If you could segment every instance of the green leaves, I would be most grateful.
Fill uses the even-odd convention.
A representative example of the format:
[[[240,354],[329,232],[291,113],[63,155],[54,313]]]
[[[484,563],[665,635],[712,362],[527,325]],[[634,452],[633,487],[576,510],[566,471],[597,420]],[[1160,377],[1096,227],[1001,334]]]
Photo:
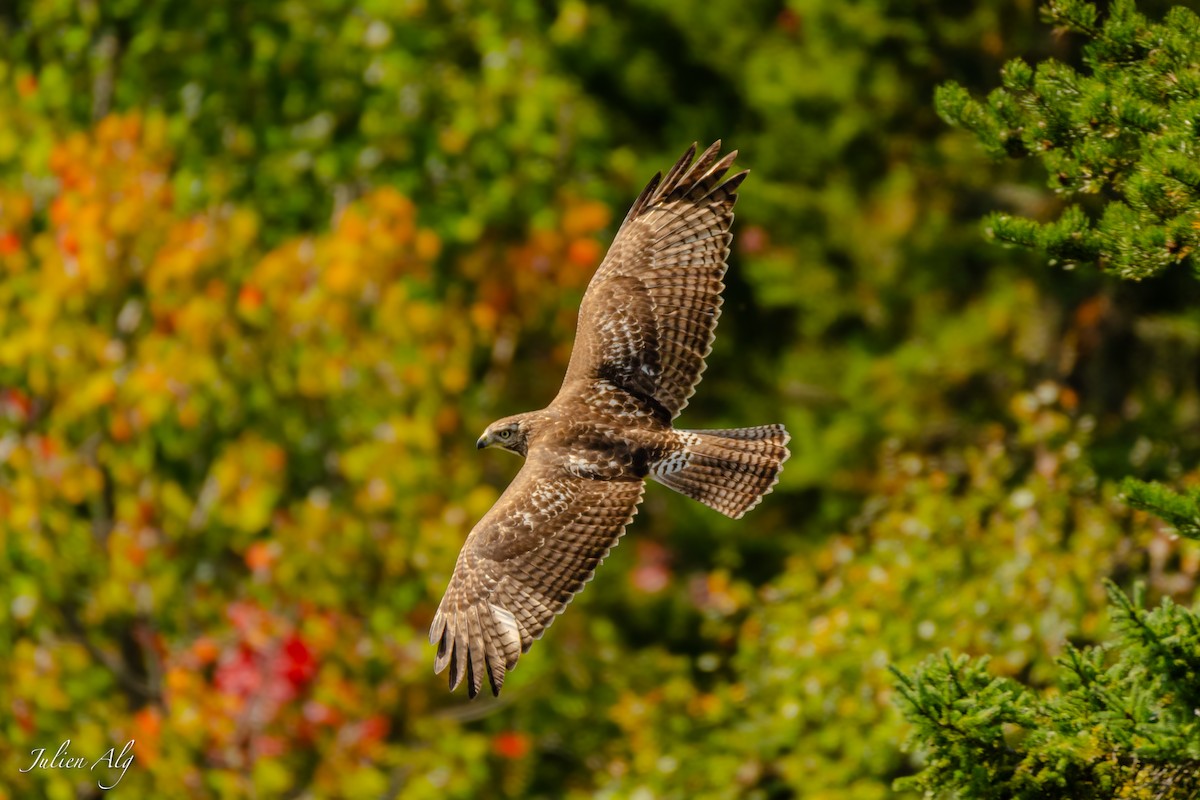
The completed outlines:
[[[1094,5],[1078,0],[1048,3],[1044,14],[1052,24],[1093,38],[1084,47],[1084,73],[1050,59],[1032,68],[1020,59],[1009,62],[1001,72],[1002,86],[978,103],[958,84],[942,85],[934,98],[939,112],[948,122],[971,131],[992,157],[1036,158],[1046,171],[1051,189],[1064,196],[1081,198],[1053,222],[993,215],[985,225],[999,241],[1043,250],[1065,265],[1091,261],[1125,278],[1142,279],[1181,263],[1200,269],[1200,188],[1195,165],[1200,162],[1200,139],[1195,125],[1200,98],[1200,18],[1185,8],[1174,8],[1162,23],[1152,23],[1136,12],[1133,2],[1115,2],[1101,26]]]
[[[1194,711],[1200,704],[1200,615],[1167,600],[1149,614],[1141,609],[1141,591],[1131,600],[1111,582],[1107,583],[1116,637],[1105,646],[1079,650],[1071,646],[1059,660],[1059,692],[1036,693],[988,673],[988,660],[942,655],[907,673],[894,669],[903,712],[916,728],[910,743],[926,752],[927,766],[919,775],[896,782],[898,787],[933,792],[949,790],[968,800],[1010,798],[1030,800],[1047,796],[1102,799],[1140,795],[1184,800],[1200,790],[1200,721]]]
[[[16,686],[0,759],[19,796],[75,797],[68,775],[18,772],[25,750],[73,734],[88,753],[127,733],[140,743],[127,792],[160,797],[338,796],[477,797],[893,798],[892,780],[917,770],[887,664],[908,668],[943,649],[993,655],[988,670],[951,660],[964,690],[934,709],[1010,768],[1029,726],[1055,727],[1024,705],[1053,677],[1067,636],[1093,643],[1105,635],[1103,575],[1146,575],[1152,592],[1185,594],[1196,585],[1196,547],[1126,509],[1112,481],[1132,469],[1192,486],[1198,461],[1197,326],[1178,283],[1124,286],[1090,270],[1026,272],[1027,255],[982,241],[977,218],[1001,196],[1020,204],[990,224],[1001,242],[1051,242],[1061,263],[1103,258],[1102,200],[1109,203],[1131,264],[1188,233],[1190,193],[1200,181],[1189,132],[1156,111],[1167,96],[1196,121],[1194,71],[1159,81],[1152,65],[1187,62],[1189,41],[1096,43],[1104,65],[1147,59],[1146,94],[1088,92],[1094,71],[1072,35],[1055,39],[1030,6],[1008,3],[735,0],[692,6],[660,0],[481,3],[354,0],[22,1],[0,17],[0,539],[0,684]],[[517,461],[477,457],[472,442],[487,420],[547,401],[562,378],[581,293],[631,198],[690,141],[720,137],[754,170],[739,203],[720,333],[703,383],[681,423],[692,428],[785,421],[795,438],[783,482],[753,517],[736,524],[654,486],[626,542],[513,676],[503,703],[462,707],[432,675],[424,631],[465,534],[502,491]],[[1072,208],[1025,185],[1011,165],[983,166],[973,139],[940,123],[928,99],[949,73],[975,82],[938,91],[938,102],[992,140],[996,156],[1056,157],[1052,181]],[[1029,768],[1051,793],[1078,743],[1059,735]],[[1009,53],[1050,51],[1077,68],[1011,62],[993,96],[982,98]],[[1157,135],[1156,160],[1134,174],[1124,147]],[[1077,660],[1082,678],[1098,686],[1110,664],[1090,649]],[[960,760],[955,770],[995,780],[999,768]],[[1036,98],[1054,92],[1080,101],[1051,108]],[[1097,713],[1099,699],[1081,693],[1079,713]],[[1147,228],[1142,213],[1176,220]]]
[[[1086,34],[1082,72],[1050,59],[1032,68],[1020,59],[1008,62],[1001,74],[1002,86],[980,103],[956,83],[940,86],[934,102],[944,119],[971,132],[992,156],[1032,157],[1042,164],[1054,192],[1071,200],[1053,220],[992,212],[984,222],[989,239],[1042,251],[1066,268],[1089,261],[1125,279],[1140,280],[1182,263],[1200,270],[1200,139],[1195,123],[1200,104],[1200,18],[1185,8],[1172,9],[1161,24],[1139,15],[1132,0],[1115,0],[1102,24],[1096,7],[1080,0],[1052,0],[1044,9],[1044,17],[1061,30]],[[1067,650],[1059,660],[1058,693],[1023,691],[988,679],[987,661],[945,656],[907,673],[896,671],[901,708],[916,728],[911,742],[927,754],[927,768],[896,786],[969,798],[1118,797],[1194,798],[1200,788],[1200,622],[1196,613],[1165,598],[1155,611],[1143,612],[1144,593],[1139,587],[1133,601],[1107,581],[1115,635],[1105,646]],[[1126,478],[1122,486],[1126,503],[1160,517],[1184,536],[1200,539],[1200,491],[1179,494],[1158,484]],[[994,721],[1009,722],[1003,741]]]
[[[917,727],[916,739],[934,751],[934,757],[920,776],[898,780],[897,788],[925,789],[933,787],[968,786],[980,797],[1005,797],[1004,784],[1010,781],[1021,761],[1008,744],[1011,726],[1027,730],[1036,726],[1027,690],[1011,679],[993,677],[988,671],[988,658],[973,660],[965,656],[952,657],[948,652],[938,657],[929,659],[909,675],[891,666],[905,714]]]
[[[1178,493],[1160,484],[1128,478],[1122,484],[1126,502],[1133,507],[1150,513],[1161,518],[1176,529],[1180,535],[1195,539],[1200,539],[1200,489],[1194,489],[1185,493]]]

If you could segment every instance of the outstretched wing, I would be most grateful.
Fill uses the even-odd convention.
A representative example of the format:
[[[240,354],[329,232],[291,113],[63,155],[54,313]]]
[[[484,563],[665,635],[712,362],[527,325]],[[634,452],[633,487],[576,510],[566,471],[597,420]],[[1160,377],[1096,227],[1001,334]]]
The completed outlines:
[[[540,462],[530,458],[494,506],[473,529],[459,554],[455,570],[431,626],[430,642],[438,646],[434,672],[439,673],[448,666],[451,691],[466,677],[470,697],[478,695],[485,672],[494,694],[498,694],[507,672],[591,578],[595,569],[618,541],[635,514],[644,489],[644,481],[636,478],[607,481],[575,477],[557,465]]]
[[[736,150],[719,159],[720,140],[693,161],[696,149],[694,144],[661,181],[656,174],[631,208],[606,256],[589,285],[582,302],[574,347],[564,383],[564,389],[578,380],[604,379],[649,402],[669,421],[685,407],[705,367],[719,316],[736,190],[749,172],[744,171],[722,181],[737,154]]]

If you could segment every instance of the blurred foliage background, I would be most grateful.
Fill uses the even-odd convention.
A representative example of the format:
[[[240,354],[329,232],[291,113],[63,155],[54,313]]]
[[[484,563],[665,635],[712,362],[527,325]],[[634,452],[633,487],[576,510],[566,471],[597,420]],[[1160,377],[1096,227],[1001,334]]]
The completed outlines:
[[[1052,221],[1064,208],[1035,163],[991,163],[973,137],[937,118],[933,89],[949,79],[980,96],[1011,56],[1079,63],[1081,40],[1042,23],[1035,2],[748,0],[736,3],[335,0],[180,3],[163,0],[18,0],[0,7],[0,735],[0,797],[96,797],[95,773],[24,769],[39,746],[94,758],[132,737],[135,760],[117,790],[133,797],[792,797],[857,800],[907,795],[892,782],[920,770],[887,666],[908,670],[939,650],[991,655],[990,672],[1045,687],[1064,648],[1098,643],[1110,632],[1103,579],[1146,582],[1148,600],[1195,601],[1200,548],[1118,498],[1125,475],[1188,488],[1200,484],[1200,283],[1181,266],[1137,284],[985,242],[978,220],[992,210]],[[723,320],[705,381],[682,421],[691,428],[786,422],[794,451],[774,496],[739,524],[659,487],[596,579],[510,677],[503,697],[468,703],[433,677],[425,632],[462,540],[519,465],[472,445],[489,420],[547,403],[562,378],[581,292],[627,207],[648,178],[695,140],[739,148],[752,175],[741,193]]]

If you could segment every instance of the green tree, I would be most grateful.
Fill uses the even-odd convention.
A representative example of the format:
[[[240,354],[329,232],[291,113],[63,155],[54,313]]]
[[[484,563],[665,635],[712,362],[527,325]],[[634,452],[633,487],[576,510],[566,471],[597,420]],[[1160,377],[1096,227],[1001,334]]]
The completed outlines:
[[[1089,261],[1126,279],[1140,280],[1180,263],[1200,272],[1200,173],[1196,169],[1199,140],[1195,127],[1200,104],[1200,19],[1189,9],[1174,7],[1161,23],[1150,22],[1129,0],[1114,2],[1102,24],[1095,6],[1078,0],[1060,0],[1046,6],[1046,18],[1060,28],[1090,37],[1082,52],[1086,73],[1051,60],[1032,68],[1022,60],[1009,61],[1002,73],[1003,85],[981,103],[956,83],[939,88],[936,106],[947,120],[971,131],[994,157],[1036,158],[1050,176],[1050,186],[1073,201],[1056,220],[1042,222],[1001,213],[989,215],[985,230],[998,241],[1039,249],[1067,266]],[[912,742],[927,755],[926,769],[897,786],[970,798],[1105,797],[1194,798],[1200,790],[1200,727],[1197,723],[1200,623],[1196,612],[1167,600],[1146,614],[1141,589],[1132,600],[1109,583],[1109,594],[1117,635],[1104,646],[1066,652],[1059,660],[1059,693],[1039,693],[989,672],[987,660],[942,655],[909,672],[896,671],[901,707],[915,727]],[[1180,494],[1154,482],[1128,479],[1122,484],[1126,503],[1164,519],[1180,535],[1200,539],[1200,497],[1195,489]],[[1197,319],[1194,307],[1176,319],[1184,324]]]
[[[988,660],[944,655],[907,674],[896,671],[902,706],[915,727],[914,740],[929,751],[927,766],[918,776],[900,781],[898,785],[936,795],[950,791],[959,797],[991,800],[1057,797],[1082,800],[1143,797],[1183,800],[1200,795],[1200,723],[1195,712],[1200,705],[1200,615],[1168,600],[1152,612],[1144,612],[1141,590],[1131,599],[1110,582],[1108,587],[1117,635],[1103,647],[1069,649],[1059,660],[1059,692],[1042,696],[1010,679],[996,677],[988,670]]]
[[[1073,60],[1076,44],[1037,25],[1034,3],[871,0],[540,2],[207,2],[19,0],[0,9],[0,674],[17,701],[0,704],[1,795],[67,798],[88,790],[63,772],[18,773],[28,750],[69,737],[86,752],[131,734],[142,747],[125,791],[166,796],[579,797],[890,797],[892,780],[915,770],[886,664],[908,667],[941,648],[994,654],[998,674],[1049,683],[1063,638],[1104,639],[1102,576],[1145,575],[1150,593],[1186,594],[1196,582],[1196,552],[1121,506],[1114,478],[1192,480],[1199,450],[1195,374],[1200,342],[1180,310],[1194,303],[1196,282],[1124,285],[1093,270],[1033,271],[1031,254],[988,246],[975,231],[980,211],[1013,198],[1029,213],[1046,202],[1020,185],[1022,164],[983,165],[969,136],[941,124],[928,99],[951,76],[979,93],[1011,52]],[[433,677],[424,633],[463,536],[515,470],[516,461],[477,457],[471,446],[484,422],[550,399],[562,374],[580,294],[618,220],[646,180],[691,142],[722,137],[753,171],[739,204],[724,316],[704,384],[681,423],[702,428],[779,418],[794,433],[793,456],[771,500],[738,525],[652,486],[637,523],[597,578],[513,674],[502,701],[468,706]]]
[[[988,234],[999,241],[1042,249],[1067,266],[1090,261],[1125,278],[1142,279],[1178,263],[1200,271],[1200,149],[1195,128],[1200,107],[1200,18],[1190,8],[1174,7],[1161,22],[1152,22],[1139,13],[1133,0],[1116,0],[1101,24],[1096,6],[1082,0],[1055,0],[1045,7],[1045,18],[1058,28],[1089,37],[1082,51],[1083,71],[1051,59],[1032,67],[1019,58],[1005,64],[1001,85],[983,102],[975,101],[963,86],[951,82],[939,88],[935,102],[944,119],[972,131],[990,154],[1017,158],[1034,157],[1041,163],[1055,192],[1074,200],[1054,222],[1040,222],[999,212],[986,220]]]

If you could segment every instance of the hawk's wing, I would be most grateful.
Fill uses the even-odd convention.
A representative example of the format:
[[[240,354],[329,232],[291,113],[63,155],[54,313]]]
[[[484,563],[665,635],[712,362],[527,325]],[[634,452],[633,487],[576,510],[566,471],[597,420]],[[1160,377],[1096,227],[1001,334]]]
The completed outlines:
[[[606,481],[575,477],[560,467],[534,458],[528,459],[506,491],[470,533],[460,553],[453,575],[430,628],[430,642],[438,646],[435,673],[449,666],[449,683],[452,691],[466,676],[470,697],[476,697],[486,673],[494,694],[498,694],[507,672],[591,578],[594,571],[622,535],[635,514],[644,489],[644,480],[635,478]]]
[[[744,171],[722,181],[737,154],[736,150],[719,159],[719,140],[693,161],[695,144],[661,181],[656,174],[629,211],[606,256],[589,285],[581,306],[577,334],[563,387],[579,379],[603,379],[653,403],[668,420],[680,414],[699,381],[713,339],[720,308],[736,191],[748,173]]]

